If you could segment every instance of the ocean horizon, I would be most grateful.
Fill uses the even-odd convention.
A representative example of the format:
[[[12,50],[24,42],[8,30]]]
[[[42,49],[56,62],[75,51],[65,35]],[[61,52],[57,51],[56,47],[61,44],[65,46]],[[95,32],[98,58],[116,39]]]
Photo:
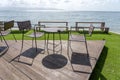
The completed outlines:
[[[71,11],[55,10],[1,10],[0,13],[0,21],[7,21],[11,20],[20,21],[29,20],[33,23],[31,24],[36,24],[39,22],[37,21],[46,20],[54,20],[52,21],[56,20],[65,21],[69,22],[69,26],[75,26],[75,22],[85,22],[83,21],[88,22],[86,21],[93,22],[91,21],[96,22],[105,22],[105,26],[110,28],[110,31],[118,33],[120,33],[120,12],[118,11]]]

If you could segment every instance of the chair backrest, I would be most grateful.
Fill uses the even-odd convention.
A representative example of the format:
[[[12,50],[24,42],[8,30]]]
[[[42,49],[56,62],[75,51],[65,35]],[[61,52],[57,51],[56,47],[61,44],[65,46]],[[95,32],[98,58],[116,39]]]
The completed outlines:
[[[78,30],[76,30],[76,27],[70,27],[69,32],[70,36],[72,32],[75,32],[76,35],[80,35],[85,36],[85,32],[84,28],[80,27],[77,27]]]
[[[94,29],[94,27],[91,23],[89,29],[89,35],[91,36]]]
[[[4,30],[7,30],[13,27],[14,27],[14,20],[11,21],[5,22],[4,23]]]
[[[0,33],[1,31],[1,26],[0,28]]]
[[[20,31],[26,30],[30,30],[32,26],[31,27],[31,23],[28,19],[28,21],[24,21],[18,22],[17,23],[18,26]]]

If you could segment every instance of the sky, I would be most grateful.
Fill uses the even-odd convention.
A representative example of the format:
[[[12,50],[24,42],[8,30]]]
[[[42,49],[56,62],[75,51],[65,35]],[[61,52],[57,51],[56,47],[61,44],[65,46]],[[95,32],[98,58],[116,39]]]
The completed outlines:
[[[120,0],[0,0],[0,8],[12,8],[16,7],[29,8],[52,8],[64,10],[69,11],[120,11]]]

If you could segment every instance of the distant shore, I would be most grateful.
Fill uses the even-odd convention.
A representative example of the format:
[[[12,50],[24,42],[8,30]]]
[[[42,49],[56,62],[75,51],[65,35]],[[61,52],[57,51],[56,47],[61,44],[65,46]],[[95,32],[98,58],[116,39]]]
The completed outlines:
[[[119,32],[111,31],[109,31],[116,34],[120,34]]]
[[[120,34],[119,32],[112,31],[108,31],[116,34]],[[11,28],[14,30],[19,30],[19,28],[15,27],[17,28]]]

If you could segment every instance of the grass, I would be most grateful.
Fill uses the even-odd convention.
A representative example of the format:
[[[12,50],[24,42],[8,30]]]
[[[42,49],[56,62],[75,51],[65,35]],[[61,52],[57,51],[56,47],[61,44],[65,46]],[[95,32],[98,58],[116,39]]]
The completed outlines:
[[[110,34],[93,34],[93,36],[88,39],[96,40],[105,39],[106,41],[105,47],[104,48],[99,59],[93,72],[91,76],[90,80],[120,80],[120,41],[119,43],[120,39],[120,35],[112,33],[108,33]]]
[[[92,36],[92,37],[87,36],[87,40],[101,40],[105,39],[106,41],[105,47],[104,48],[101,54],[101,56],[100,56],[95,68],[90,78],[90,80],[120,80],[120,41],[119,43],[120,39],[120,35],[118,34],[111,33],[107,34],[106,34],[102,32],[96,31],[95,33],[95,30]],[[17,39],[17,40],[21,40],[21,33],[17,31],[15,31],[11,33],[15,33],[15,35]],[[13,39],[12,34],[9,35],[4,37],[8,40],[13,40],[14,38]],[[64,33],[63,32],[62,37],[63,40],[67,40],[67,35],[68,34]],[[28,40],[32,39],[28,37],[27,34],[30,34],[32,31],[28,32],[26,32],[25,35],[26,35],[25,37],[26,40]],[[38,40],[42,40],[44,39],[43,35],[40,39],[39,37]],[[58,33],[56,33],[57,35],[55,36],[58,36]],[[55,39],[59,39],[58,37]],[[52,37],[52,35],[49,36]],[[51,37],[50,39],[52,39]]]

